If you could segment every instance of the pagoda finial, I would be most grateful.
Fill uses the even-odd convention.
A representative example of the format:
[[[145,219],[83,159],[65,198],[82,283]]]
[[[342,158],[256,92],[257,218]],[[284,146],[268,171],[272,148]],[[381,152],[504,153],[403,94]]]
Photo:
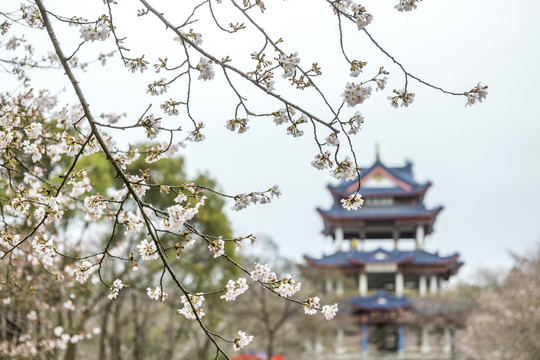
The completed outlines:
[[[375,161],[378,162],[380,161],[379,151],[380,151],[379,143],[377,141],[375,144]]]

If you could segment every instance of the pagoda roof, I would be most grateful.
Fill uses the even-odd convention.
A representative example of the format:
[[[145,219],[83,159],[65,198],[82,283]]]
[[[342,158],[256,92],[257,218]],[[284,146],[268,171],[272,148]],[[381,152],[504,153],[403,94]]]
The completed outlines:
[[[364,297],[357,297],[349,299],[349,303],[357,310],[387,310],[403,308],[408,308],[412,306],[412,302],[408,298],[404,296],[397,296],[393,294],[388,293],[382,290],[372,295]]]
[[[459,255],[458,253],[448,256],[439,256],[438,253],[430,253],[424,250],[414,250],[408,251],[398,250],[388,251],[381,248],[371,251],[357,251],[337,252],[333,254],[324,256],[320,259],[306,257],[308,263],[318,266],[339,267],[344,266],[372,264],[375,263],[391,263],[404,264],[416,266],[440,266],[451,265],[453,270],[458,265],[457,270],[461,263],[457,261]]]
[[[440,206],[434,209],[427,209],[424,204],[410,205],[376,206],[366,206],[356,210],[350,211],[344,208],[339,203],[334,203],[332,207],[328,210],[323,210],[317,207],[317,211],[325,218],[343,218],[366,219],[404,218],[417,217],[425,217],[430,218],[435,216],[444,208]]]
[[[424,193],[431,186],[431,182],[419,183],[415,181],[411,162],[407,162],[403,167],[389,167],[384,164],[380,160],[376,160],[374,164],[361,170],[361,177],[362,183],[361,192],[363,196],[378,195],[411,195]],[[328,187],[333,194],[345,197],[356,191],[358,187],[358,179],[352,182],[343,179],[338,185],[329,185]],[[369,180],[378,176],[385,178],[387,183],[376,186],[369,186]]]

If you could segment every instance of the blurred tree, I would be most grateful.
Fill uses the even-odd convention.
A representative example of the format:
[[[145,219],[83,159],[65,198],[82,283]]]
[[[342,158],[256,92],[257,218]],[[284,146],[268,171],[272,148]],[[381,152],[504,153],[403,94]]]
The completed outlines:
[[[499,281],[492,276],[488,286],[484,287],[476,299],[476,306],[470,314],[467,320],[467,327],[460,340],[460,347],[467,359],[481,360],[485,359],[496,360],[538,360],[540,355],[540,243],[534,251],[525,256],[514,255],[515,265],[503,279]]]

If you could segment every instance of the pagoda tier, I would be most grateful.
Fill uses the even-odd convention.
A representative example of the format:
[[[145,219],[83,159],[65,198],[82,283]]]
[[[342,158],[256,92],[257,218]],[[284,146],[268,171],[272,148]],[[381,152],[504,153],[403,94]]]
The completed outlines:
[[[456,273],[463,264],[459,260],[459,254],[455,254],[448,256],[439,256],[438,253],[430,253],[424,250],[402,251],[398,250],[388,251],[380,248],[372,251],[355,251],[339,252],[317,259],[306,257],[306,260],[309,266],[324,268],[333,268],[341,270],[343,274],[348,275],[364,273],[382,274],[387,273],[401,273],[408,275],[430,275],[435,274],[445,279],[445,280]],[[409,277],[416,280],[414,276]]]
[[[329,210],[317,209],[324,222],[323,234],[332,236],[338,250],[341,250],[343,240],[393,239],[396,243],[400,239],[416,239],[416,245],[419,250],[423,247],[424,236],[432,233],[435,220],[443,207],[428,209],[423,203],[425,193],[431,186],[431,182],[419,183],[415,181],[411,163],[407,162],[403,167],[388,167],[378,159],[375,163],[361,172],[361,182],[360,193],[364,199],[364,205],[357,210],[349,211],[342,207],[341,200],[347,198],[358,190],[359,180],[351,181],[343,181],[335,186],[328,186],[335,202]]]

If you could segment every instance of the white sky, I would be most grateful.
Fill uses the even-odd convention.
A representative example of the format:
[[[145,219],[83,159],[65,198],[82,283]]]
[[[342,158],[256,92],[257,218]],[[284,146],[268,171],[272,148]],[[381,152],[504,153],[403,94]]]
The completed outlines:
[[[540,2],[531,0],[508,3],[499,0],[453,1],[424,0],[413,13],[399,13],[392,8],[397,1],[362,1],[375,20],[367,28],[377,41],[411,72],[425,80],[452,91],[466,91],[480,81],[489,86],[489,94],[484,103],[465,108],[465,99],[448,96],[412,81],[409,89],[416,93],[416,101],[408,108],[393,109],[386,98],[393,88],[402,88],[402,74],[368,42],[362,33],[352,31],[345,41],[351,56],[369,62],[368,75],[384,64],[391,74],[389,86],[384,93],[377,93],[357,108],[366,117],[362,132],[353,139],[360,165],[368,166],[373,162],[375,142],[380,144],[382,161],[389,166],[401,166],[407,158],[412,161],[418,182],[431,180],[434,184],[426,197],[427,206],[445,206],[435,225],[435,233],[427,238],[428,250],[439,250],[442,255],[459,252],[466,263],[459,276],[466,281],[481,267],[508,268],[512,262],[507,251],[524,252],[540,239],[540,172],[537,159],[540,154],[540,123],[537,115],[540,77]],[[269,118],[252,120],[247,134],[233,136],[223,125],[233,114],[230,91],[217,85],[224,78],[219,73],[213,83],[196,82],[195,114],[207,124],[206,142],[189,145],[180,152],[186,159],[189,173],[207,172],[219,182],[221,189],[230,194],[265,189],[279,183],[284,195],[269,205],[252,206],[240,212],[228,211],[236,235],[253,233],[268,235],[280,245],[282,254],[300,261],[303,254],[320,256],[326,243],[321,233],[323,225],[315,207],[329,208],[332,200],[325,186],[333,181],[327,172],[314,169],[310,164],[317,150],[309,135],[297,140],[285,135],[285,128],[277,128]],[[260,18],[271,37],[285,37],[284,49],[288,52],[298,51],[303,66],[318,61],[326,75],[319,81],[326,89],[333,104],[337,104],[348,77],[336,43],[337,27],[326,2],[310,0],[267,0],[267,14]],[[152,73],[133,76],[117,65],[104,70],[94,68],[79,78],[94,112],[126,112],[133,119],[145,109],[148,103],[144,90],[149,80],[161,77]],[[166,55],[172,63],[179,44],[169,41],[173,36],[148,17],[137,20],[133,13],[137,7],[118,11],[118,16],[130,15],[124,26],[136,25],[135,36],[118,25],[134,55],[144,50],[151,63]],[[224,56],[240,45],[246,54],[261,47],[248,32],[238,37],[222,38],[214,32],[202,32],[205,41],[202,46]],[[174,22],[183,21],[187,14],[184,8],[171,9],[168,1],[151,1]],[[286,93],[324,116],[318,100],[286,89]],[[255,91],[242,87],[250,97],[250,104],[275,111],[280,106],[254,99]],[[58,73],[41,75],[44,84],[59,86]],[[101,0],[84,4],[97,16],[106,11],[99,8]],[[52,11],[66,2],[46,1]],[[69,4],[82,15],[82,3],[74,1]],[[87,54],[100,49],[95,44],[86,48]],[[161,100],[176,97],[172,88]],[[223,14],[224,23],[240,21]],[[196,32],[204,23],[192,24]],[[72,15],[69,10],[60,10],[64,14]],[[153,36],[154,27],[161,33]]]

